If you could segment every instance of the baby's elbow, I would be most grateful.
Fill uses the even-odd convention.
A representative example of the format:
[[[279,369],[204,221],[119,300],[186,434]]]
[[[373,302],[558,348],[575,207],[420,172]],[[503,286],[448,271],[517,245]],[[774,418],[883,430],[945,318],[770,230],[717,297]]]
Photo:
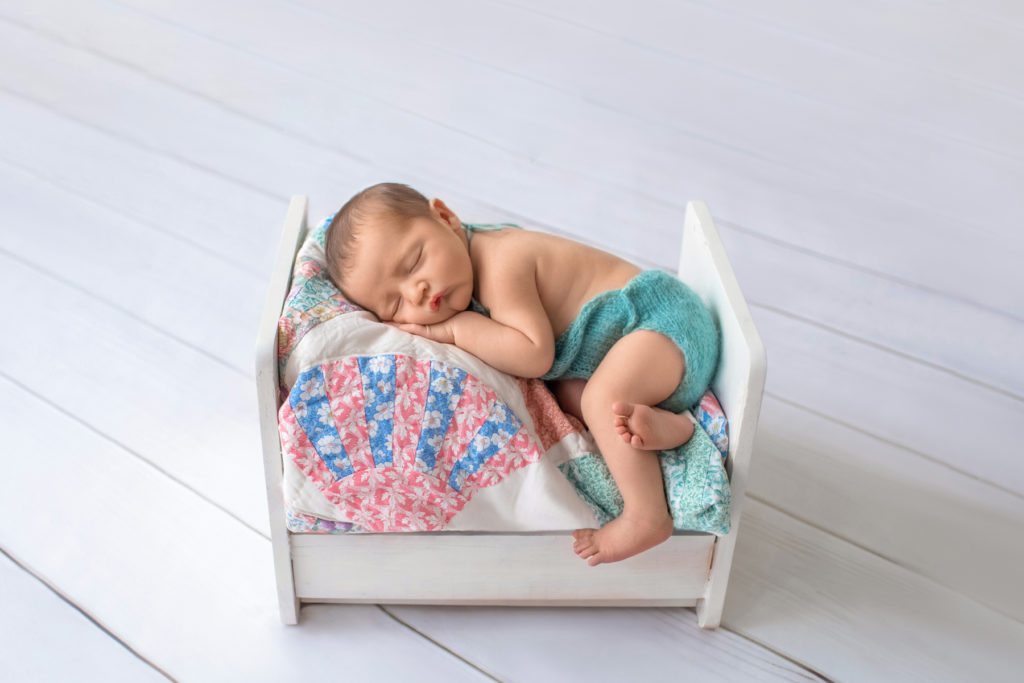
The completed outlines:
[[[552,367],[554,360],[554,343],[546,344],[539,345],[535,353],[530,355],[530,361],[523,376],[527,378],[539,378],[548,372]]]

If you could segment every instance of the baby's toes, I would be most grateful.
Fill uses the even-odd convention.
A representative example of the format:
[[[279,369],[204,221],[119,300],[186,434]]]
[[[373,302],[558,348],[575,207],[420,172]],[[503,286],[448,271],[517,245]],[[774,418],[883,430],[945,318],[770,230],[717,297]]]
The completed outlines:
[[[587,559],[598,553],[598,546],[592,541],[586,541],[574,547],[574,552],[582,559]]]
[[[573,535],[575,539],[573,546],[574,552],[582,558],[585,559],[593,555],[597,550],[597,546],[594,540],[595,529],[582,529],[574,531]]]

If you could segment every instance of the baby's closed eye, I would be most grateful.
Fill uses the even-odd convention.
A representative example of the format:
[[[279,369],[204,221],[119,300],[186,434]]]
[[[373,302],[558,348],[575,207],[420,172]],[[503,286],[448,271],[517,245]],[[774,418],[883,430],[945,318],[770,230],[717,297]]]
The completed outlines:
[[[422,247],[421,247],[415,251],[415,256],[409,266],[407,271],[411,272],[415,270],[417,266],[421,263],[423,251]]]

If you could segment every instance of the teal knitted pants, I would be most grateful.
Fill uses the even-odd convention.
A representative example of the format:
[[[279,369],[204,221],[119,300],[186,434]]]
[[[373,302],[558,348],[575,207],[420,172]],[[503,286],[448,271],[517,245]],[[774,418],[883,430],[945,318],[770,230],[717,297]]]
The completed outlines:
[[[652,330],[669,337],[683,352],[686,366],[683,380],[670,397],[660,403],[659,407],[677,413],[692,407],[707,390],[714,376],[719,356],[720,334],[717,322],[694,291],[672,275],[662,271],[653,270],[643,272],[631,280],[621,289],[604,292],[586,303],[568,329],[559,336],[556,343],[554,364],[541,379],[589,378],[614,344],[629,333],[639,330]]]

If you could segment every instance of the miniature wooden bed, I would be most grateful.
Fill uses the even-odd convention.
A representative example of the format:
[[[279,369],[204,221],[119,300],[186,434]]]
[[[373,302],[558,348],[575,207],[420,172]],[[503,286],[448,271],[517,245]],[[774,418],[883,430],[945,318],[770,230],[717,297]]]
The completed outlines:
[[[335,602],[344,603],[459,604],[578,606],[695,606],[700,627],[715,628],[719,625],[744,503],[750,459],[765,380],[766,354],[705,203],[697,201],[687,204],[679,270],[680,278],[697,291],[720,319],[723,337],[721,361],[712,387],[729,419],[729,451],[727,464],[731,485],[731,532],[723,536],[697,532],[676,532],[668,541],[627,561],[590,567],[572,552],[571,530],[524,533],[481,533],[455,532],[368,534],[293,534],[287,530],[282,493],[282,455],[277,422],[279,383],[277,367],[277,324],[289,287],[294,258],[307,232],[307,197],[297,196],[291,199],[259,330],[256,359],[257,386],[271,533],[281,619],[285,624],[297,624],[301,603]]]

